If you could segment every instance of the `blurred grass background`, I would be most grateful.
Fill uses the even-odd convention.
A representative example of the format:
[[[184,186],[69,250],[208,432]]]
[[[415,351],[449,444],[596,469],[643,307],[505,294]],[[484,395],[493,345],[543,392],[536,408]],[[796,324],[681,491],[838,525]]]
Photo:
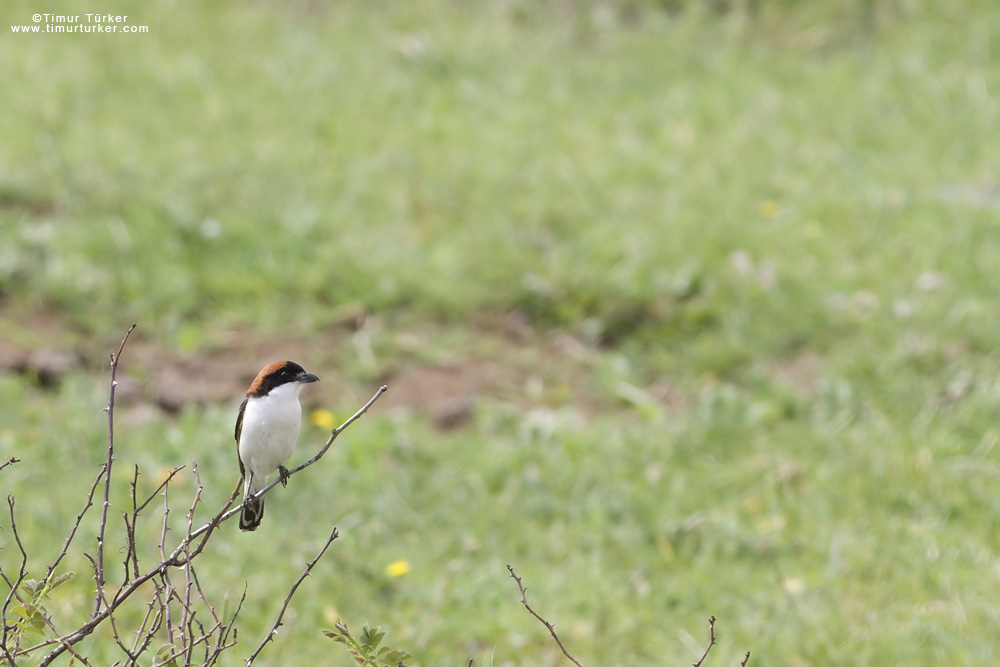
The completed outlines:
[[[422,411],[374,411],[347,432],[330,457],[274,496],[260,532],[223,531],[201,577],[234,601],[249,582],[238,655],[252,651],[300,569],[335,524],[343,533],[294,601],[294,615],[257,664],[352,662],[317,631],[340,616],[353,627],[378,623],[422,664],[561,664],[556,646],[520,605],[505,562],[525,578],[531,599],[584,664],[681,664],[701,654],[708,615],[718,616],[720,641],[707,664],[735,664],[751,649],[754,664],[985,664],[996,652],[998,557],[997,433],[1000,229],[997,169],[1000,8],[986,1],[520,2],[424,2],[123,3],[87,10],[124,14],[150,32],[130,35],[7,35],[0,43],[4,122],[0,126],[0,287],[3,334],[31,349],[30,319],[41,310],[66,318],[54,337],[101,352],[48,390],[17,373],[0,377],[0,455],[24,459],[0,473],[0,488],[18,497],[19,524],[33,556],[55,553],[103,455],[104,380],[96,371],[132,320],[161,349],[209,355],[229,330],[272,339],[355,340],[362,320],[366,344],[335,344],[303,365],[352,386],[341,405],[310,404],[346,417],[383,381],[404,369],[521,360],[505,391],[478,397],[470,419],[454,430],[436,429]],[[219,403],[122,421],[119,502],[125,504],[131,464],[139,464],[151,491],[162,470],[197,459],[211,509],[235,484],[231,434],[236,405]],[[87,563],[80,555],[76,585],[53,603],[58,617],[88,610]],[[5,24],[30,24],[37,5],[16,0],[1,11]],[[5,523],[0,558],[10,568],[13,549]],[[54,1],[45,12],[79,14],[76,4]],[[309,425],[299,453],[324,436]],[[409,562],[410,573],[393,578],[384,567]],[[97,656],[109,645],[100,635],[87,644]],[[497,331],[513,319],[520,334]]]

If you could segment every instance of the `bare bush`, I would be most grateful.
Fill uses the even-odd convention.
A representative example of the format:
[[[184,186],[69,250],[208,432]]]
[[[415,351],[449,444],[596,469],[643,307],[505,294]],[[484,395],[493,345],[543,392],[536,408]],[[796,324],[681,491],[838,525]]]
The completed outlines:
[[[107,457],[93,481],[85,501],[61,547],[48,562],[45,574],[39,579],[29,578],[29,557],[18,531],[14,496],[7,498],[11,534],[20,556],[16,569],[0,565],[0,577],[9,589],[0,609],[0,662],[13,667],[23,658],[45,667],[67,652],[83,665],[92,665],[78,645],[99,628],[109,628],[125,665],[148,664],[156,666],[214,665],[237,641],[236,622],[246,591],[230,615],[222,617],[201,586],[194,562],[203,555],[218,527],[240,513],[241,505],[235,503],[240,486],[236,486],[226,502],[207,523],[196,527],[194,518],[204,490],[196,462],[190,463],[195,491],[187,504],[184,533],[172,542],[167,527],[171,511],[170,484],[185,467],[174,468],[149,497],[137,496],[138,466],[132,472],[130,509],[122,512],[120,532],[112,526],[110,492],[112,470],[115,459],[114,416],[117,371],[123,350],[134,328],[134,323],[111,358],[109,399],[107,406]],[[100,502],[96,555],[85,552],[96,585],[92,609],[88,617],[71,620],[54,618],[44,606],[49,594],[74,574],[58,571],[97,498]],[[305,565],[300,577],[292,584],[271,628],[245,661],[250,666],[278,630],[294,594],[338,535],[335,526],[315,558]],[[137,525],[151,521],[160,522],[157,564],[142,564],[136,538]],[[328,451],[337,437],[373,405],[388,388],[383,385],[366,404],[335,430],[314,457],[288,471],[288,478],[317,462]],[[106,568],[105,544],[111,533],[125,555],[120,573],[112,576]],[[134,611],[127,618],[139,618],[127,627],[121,619],[126,608]],[[259,498],[279,484],[277,479],[256,494]],[[13,456],[0,464],[0,470],[20,462]],[[162,499],[160,518],[152,511],[157,497]],[[118,580],[109,586],[109,577]]]

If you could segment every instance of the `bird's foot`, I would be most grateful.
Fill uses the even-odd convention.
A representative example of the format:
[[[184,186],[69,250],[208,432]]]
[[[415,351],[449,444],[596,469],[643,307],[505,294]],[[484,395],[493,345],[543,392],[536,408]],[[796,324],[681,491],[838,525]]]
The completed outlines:
[[[288,469],[283,466],[278,466],[279,476],[279,480],[283,487],[287,487],[287,483],[290,475]]]

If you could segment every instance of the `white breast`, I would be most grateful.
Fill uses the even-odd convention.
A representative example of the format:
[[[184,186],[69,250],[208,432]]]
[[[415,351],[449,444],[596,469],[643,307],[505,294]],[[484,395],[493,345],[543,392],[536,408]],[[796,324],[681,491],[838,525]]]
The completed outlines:
[[[250,398],[244,410],[239,448],[239,455],[244,467],[254,475],[255,487],[262,488],[265,478],[286,462],[294,450],[301,423],[301,408],[298,398],[302,385],[296,381],[275,388],[267,396]]]

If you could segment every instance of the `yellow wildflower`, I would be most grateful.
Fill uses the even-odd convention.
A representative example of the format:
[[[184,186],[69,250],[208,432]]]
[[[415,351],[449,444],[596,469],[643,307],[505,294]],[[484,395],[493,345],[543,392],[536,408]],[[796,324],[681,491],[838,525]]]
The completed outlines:
[[[385,569],[386,574],[391,577],[400,577],[410,572],[411,566],[409,562],[404,560],[399,560],[391,563],[386,566]]]
[[[311,412],[309,417],[312,424],[321,428],[332,430],[336,425],[335,417],[333,413],[324,409],[318,409]]]

